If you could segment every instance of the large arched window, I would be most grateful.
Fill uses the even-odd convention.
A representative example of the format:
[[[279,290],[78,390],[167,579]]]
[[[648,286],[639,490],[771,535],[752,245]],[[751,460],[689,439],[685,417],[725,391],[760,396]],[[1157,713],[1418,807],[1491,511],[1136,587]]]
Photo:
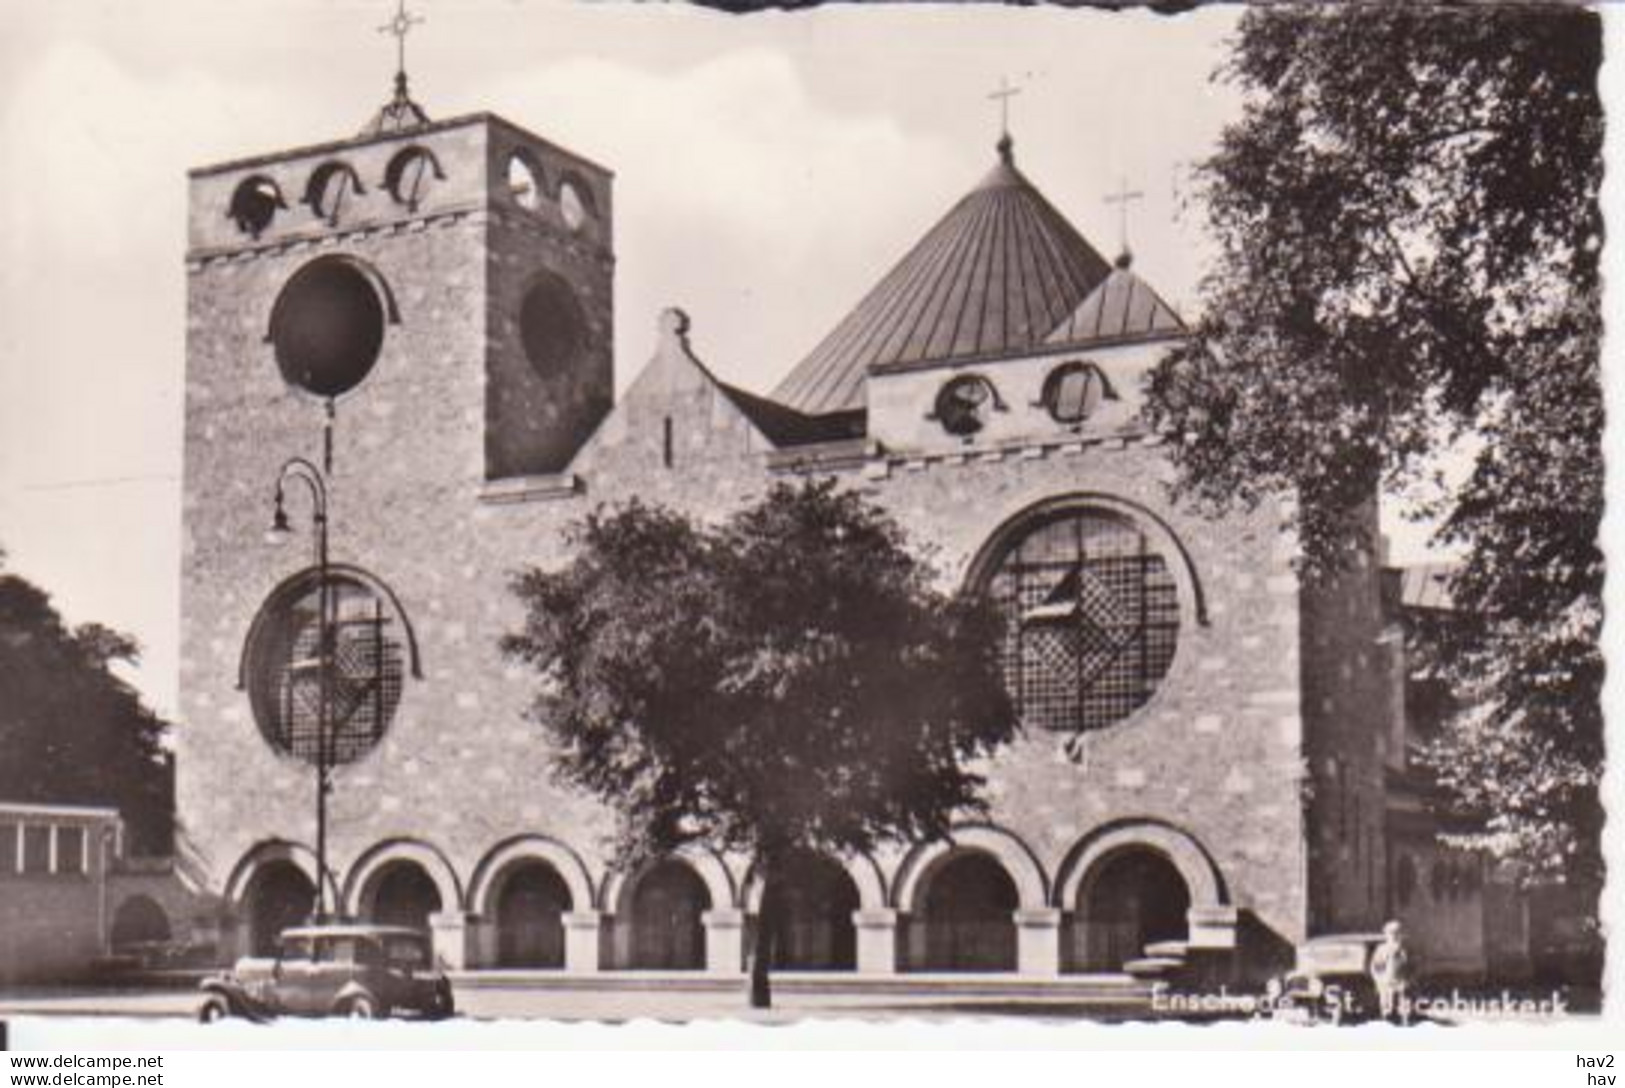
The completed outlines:
[[[1099,729],[1124,719],[1148,700],[1164,679],[1174,658],[1180,627],[1179,592],[1167,559],[1141,525],[1122,512],[1080,504],[1045,510],[1005,534],[1001,549],[983,569],[981,588],[996,602],[1007,622],[1003,652],[1007,687],[1028,727],[1074,732]]]
[[[253,624],[245,648],[243,676],[257,724],[267,743],[279,753],[315,764],[324,745],[328,765],[351,763],[371,750],[385,734],[399,704],[412,639],[393,597],[362,578],[342,570],[329,573],[325,589],[316,571],[309,570],[289,580],[272,593]],[[326,608],[329,649],[324,654],[321,616]]]

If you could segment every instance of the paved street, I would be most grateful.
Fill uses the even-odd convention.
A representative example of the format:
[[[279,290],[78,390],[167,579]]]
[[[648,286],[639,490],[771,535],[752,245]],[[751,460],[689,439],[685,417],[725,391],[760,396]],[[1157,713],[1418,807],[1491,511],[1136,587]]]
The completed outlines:
[[[940,993],[831,993],[779,992],[772,1011],[754,1012],[746,1007],[743,983],[738,990],[708,992],[689,990],[568,989],[526,986],[459,986],[457,993],[459,1016],[478,1020],[535,1019],[591,1021],[729,1019],[781,1022],[810,1018],[904,1016],[915,1018],[989,1016],[1110,1022],[1151,1019],[1156,1015],[1144,1000],[1081,997],[1075,994],[947,995]],[[198,993],[187,988],[113,989],[42,987],[0,992],[0,1016],[165,1017],[192,1018],[198,1006]],[[1469,1006],[1436,1014],[1432,1019],[1449,1023],[1497,1022],[1503,1016],[1482,1006],[1494,997],[1468,998]],[[1560,1017],[1594,1013],[1596,1003],[1572,996]],[[1539,1012],[1526,1018],[1537,1023],[1547,1017]]]
[[[1112,1020],[1145,1016],[1144,1004],[1083,1002],[1071,997],[971,998],[951,999],[940,996],[813,994],[780,995],[775,1010],[755,1014],[746,1008],[743,987],[736,993],[620,992],[518,988],[461,990],[457,995],[460,1015],[480,1019],[537,1018],[575,1020],[746,1018],[774,1021],[813,1017],[893,1015],[926,1016],[1003,1015],[1067,1019],[1086,1018]],[[197,994],[187,990],[109,990],[41,988],[0,993],[0,1016],[41,1015],[151,1017],[192,1017],[198,1005]]]

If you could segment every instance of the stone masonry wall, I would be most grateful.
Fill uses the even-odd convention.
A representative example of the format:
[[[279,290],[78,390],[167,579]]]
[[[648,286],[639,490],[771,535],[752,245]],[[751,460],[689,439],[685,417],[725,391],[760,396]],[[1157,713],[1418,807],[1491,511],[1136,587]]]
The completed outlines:
[[[520,834],[546,835],[575,851],[601,890],[612,861],[606,851],[607,812],[550,782],[540,730],[525,718],[534,680],[498,654],[496,641],[521,619],[506,580],[522,564],[563,562],[562,528],[598,504],[636,496],[719,519],[771,485],[761,436],[703,370],[666,359],[652,364],[570,467],[582,491],[569,497],[495,503],[483,480],[478,431],[477,335],[455,322],[392,332],[391,342],[420,344],[437,365],[409,380],[386,365],[341,410],[334,499],[334,556],[373,569],[399,593],[422,646],[426,679],[408,683],[394,727],[372,755],[340,771],[331,808],[332,862],[343,875],[380,844],[405,839],[433,846],[462,897],[488,851]],[[1164,519],[1189,551],[1207,599],[1209,626],[1197,625],[1188,591],[1178,653],[1160,692],[1135,716],[1091,737],[1083,764],[1064,757],[1061,734],[1027,734],[990,767],[992,820],[1032,852],[1051,901],[1068,860],[1088,834],[1129,820],[1170,824],[1209,853],[1229,899],[1286,940],[1303,936],[1306,894],[1298,802],[1303,736],[1299,713],[1297,584],[1271,510],[1214,522],[1168,506],[1160,451],[1134,444],[979,458],[952,457],[844,477],[894,513],[919,543],[934,550],[947,587],[960,585],[972,558],[1001,524],[1039,500],[1088,491],[1139,504]],[[261,358],[243,397],[196,400],[189,431],[188,633],[182,807],[189,831],[205,841],[217,887],[257,841],[276,836],[311,841],[310,771],[268,751],[233,680],[242,639],[263,595],[301,562],[256,544],[268,510],[269,481],[283,450],[309,449],[317,432],[316,409],[277,387],[274,368]],[[407,264],[442,286],[442,306],[472,302],[478,283],[473,233],[452,247],[442,235],[438,256],[369,252],[385,271]],[[195,284],[194,303],[209,312],[241,306],[243,269]],[[211,367],[249,347],[206,340],[194,348],[199,392]],[[887,881],[895,884],[902,853],[882,859]],[[225,446],[214,419],[235,420]],[[744,862],[731,860],[732,879],[743,882]],[[664,454],[667,420],[672,434],[671,465]]]
[[[1017,455],[893,468],[885,479],[865,481],[864,489],[894,513],[914,538],[939,550],[947,584],[959,586],[971,560],[1000,524],[1041,500],[1063,495],[1095,493],[1135,503],[1165,520],[1189,551],[1207,600],[1208,626],[1197,625],[1188,590],[1176,657],[1157,695],[1130,718],[1088,736],[1085,761],[1075,764],[1061,752],[1065,734],[1027,733],[999,757],[989,771],[994,821],[1015,833],[1034,850],[1052,885],[1068,852],[1091,830],[1122,820],[1164,821],[1186,832],[1212,855],[1234,904],[1253,913],[1286,939],[1301,937],[1304,900],[1299,794],[1302,736],[1297,684],[1297,583],[1272,508],[1216,522],[1175,508],[1166,500],[1164,459],[1154,446],[1101,447],[1037,457]]]
[[[659,355],[606,417],[611,259],[603,248],[475,202],[356,230],[296,237],[283,244],[196,250],[189,269],[181,727],[177,731],[178,801],[186,846],[211,890],[225,891],[253,853],[272,841],[313,842],[313,769],[274,753],[262,739],[237,676],[245,635],[268,593],[309,564],[310,510],[296,489],[287,500],[300,537],[282,550],[263,543],[277,469],[292,454],[321,458],[322,405],[284,386],[265,336],[277,291],[306,260],[337,253],[368,263],[390,287],[400,311],[371,377],[340,399],[330,486],[332,560],[364,567],[396,591],[422,651],[423,678],[407,680],[391,729],[371,753],[337,771],[330,806],[330,860],[354,909],[370,862],[395,850],[419,859],[439,884],[444,912],[469,911],[499,849],[526,837],[555,843],[585,873],[587,898],[571,908],[613,910],[608,810],[552,781],[541,730],[527,716],[536,680],[500,655],[497,641],[522,618],[507,583],[518,568],[566,562],[565,528],[597,505],[637,496],[716,520],[765,493],[773,481],[766,441],[738,404],[687,351],[678,318],[669,315]],[[1065,757],[1062,734],[1026,734],[989,767],[994,849],[1023,870],[1023,909],[1073,910],[1059,889],[1087,841],[1123,825],[1170,828],[1193,844],[1219,874],[1221,896],[1283,940],[1300,940],[1311,924],[1301,780],[1312,731],[1340,737],[1325,753],[1362,750],[1361,676],[1341,674],[1369,639],[1363,591],[1336,598],[1302,596],[1275,508],[1213,521],[1169,505],[1163,453],[1140,440],[1065,443],[905,459],[876,453],[840,477],[891,511],[939,566],[945,588],[961,587],[973,558],[1006,521],[1044,499],[1096,493],[1158,517],[1187,550],[1207,603],[1207,625],[1198,624],[1192,583],[1180,572],[1184,616],[1176,658],[1157,695],[1131,718],[1090,736],[1081,762]],[[545,267],[573,280],[599,339],[581,373],[535,385],[515,344],[515,308],[530,275]],[[512,447],[567,472],[494,480],[487,428],[532,425]],[[713,883],[713,909],[742,907],[745,859],[726,859]],[[879,859],[881,894],[899,910],[912,855],[901,848]],[[193,202],[230,188],[212,175],[199,181]],[[492,170],[502,157],[483,145],[470,156]]]

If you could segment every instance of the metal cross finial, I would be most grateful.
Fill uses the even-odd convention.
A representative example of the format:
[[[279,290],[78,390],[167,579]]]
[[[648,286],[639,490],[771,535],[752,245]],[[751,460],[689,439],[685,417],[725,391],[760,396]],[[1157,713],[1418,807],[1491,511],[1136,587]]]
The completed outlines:
[[[1001,136],[1009,136],[1009,99],[1021,93],[1021,89],[1010,85],[1007,77],[1001,75],[999,89],[989,94],[988,98],[999,102],[1001,113]]]
[[[1119,205],[1120,231],[1120,249],[1123,254],[1129,253],[1128,236],[1128,211],[1130,202],[1146,198],[1144,192],[1139,190],[1128,190],[1126,178],[1122,178],[1117,193],[1105,197],[1105,203]]]
[[[414,25],[422,24],[425,20],[423,16],[408,12],[405,7],[405,0],[398,0],[397,10],[389,22],[377,28],[379,33],[387,33],[397,38],[397,76],[404,78],[405,70],[404,58],[405,40]]]

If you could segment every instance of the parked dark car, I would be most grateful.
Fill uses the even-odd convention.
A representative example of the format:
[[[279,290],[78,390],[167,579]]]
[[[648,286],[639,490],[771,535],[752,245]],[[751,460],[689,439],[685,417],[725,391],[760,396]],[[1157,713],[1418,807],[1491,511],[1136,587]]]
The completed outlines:
[[[439,1020],[453,1015],[454,1005],[450,982],[435,964],[427,936],[416,930],[402,927],[352,924],[285,929],[277,956],[241,958],[232,970],[202,981],[203,998],[198,1015],[203,1023],[236,1016],[262,1021],[282,1016],[380,1018],[401,1014]]]
[[[1379,1014],[1380,1006],[1370,970],[1371,953],[1384,939],[1382,933],[1353,933],[1312,938],[1297,947],[1294,969],[1268,982],[1265,1009],[1276,1018],[1301,1022],[1350,1023],[1370,1020]]]

